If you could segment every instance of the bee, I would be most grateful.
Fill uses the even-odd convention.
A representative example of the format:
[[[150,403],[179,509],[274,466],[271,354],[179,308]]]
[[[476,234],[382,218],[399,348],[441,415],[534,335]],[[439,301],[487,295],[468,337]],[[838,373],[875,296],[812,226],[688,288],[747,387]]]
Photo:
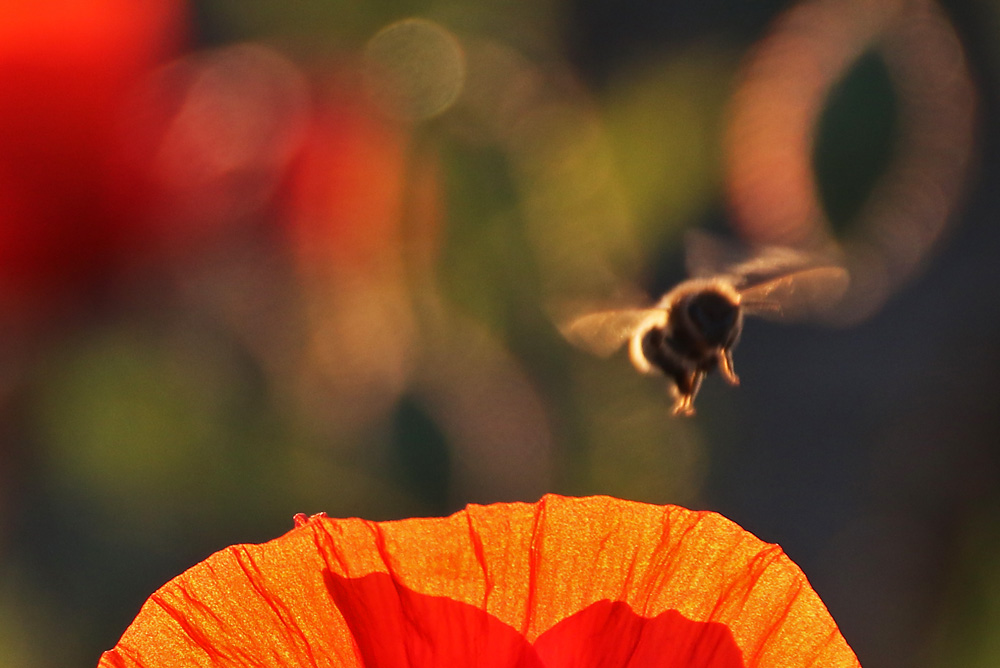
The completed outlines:
[[[733,350],[741,336],[745,316],[750,315],[779,320],[801,319],[820,312],[840,298],[846,290],[849,280],[848,272],[842,266],[788,248],[764,248],[740,262],[727,261],[720,267],[720,257],[732,258],[732,249],[719,250],[718,242],[706,237],[697,237],[688,243],[688,265],[693,275],[667,292],[652,307],[600,310],[574,318],[561,328],[563,335],[572,343],[599,356],[609,356],[627,342],[629,358],[639,373],[649,374],[659,370],[669,379],[674,402],[673,415],[691,416],[695,413],[693,403],[706,375],[717,369],[730,385],[740,384],[733,363]]]

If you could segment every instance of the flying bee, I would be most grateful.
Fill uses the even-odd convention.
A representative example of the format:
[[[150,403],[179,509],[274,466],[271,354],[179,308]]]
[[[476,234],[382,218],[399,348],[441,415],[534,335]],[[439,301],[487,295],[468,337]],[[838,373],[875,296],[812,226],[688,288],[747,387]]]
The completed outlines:
[[[741,262],[717,267],[719,253],[710,239],[699,237],[689,244],[688,264],[693,276],[669,290],[653,307],[605,310],[586,314],[571,320],[560,330],[571,343],[601,356],[609,356],[627,342],[629,358],[639,373],[648,374],[658,369],[671,381],[674,415],[694,415],[693,402],[706,375],[716,369],[733,386],[740,384],[733,365],[733,352],[742,332],[744,316],[751,315],[780,320],[799,319],[820,311],[841,297],[848,286],[848,272],[841,266],[786,248],[768,248]]]

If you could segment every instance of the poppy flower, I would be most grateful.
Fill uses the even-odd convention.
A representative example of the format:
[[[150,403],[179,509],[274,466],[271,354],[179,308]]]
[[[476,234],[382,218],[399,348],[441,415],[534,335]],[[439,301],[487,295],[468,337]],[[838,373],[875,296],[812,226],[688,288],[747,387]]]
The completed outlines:
[[[357,519],[297,516],[295,529],[270,543],[227,547],[165,585],[148,600],[117,646],[103,655],[98,668],[197,666],[346,666],[393,668],[476,665],[493,668],[646,667],[744,668],[860,665],[829,614],[796,565],[777,546],[766,544],[720,515],[672,506],[655,506],[605,497],[571,498],[550,495],[535,504],[511,503],[469,507],[449,517],[376,523]]]

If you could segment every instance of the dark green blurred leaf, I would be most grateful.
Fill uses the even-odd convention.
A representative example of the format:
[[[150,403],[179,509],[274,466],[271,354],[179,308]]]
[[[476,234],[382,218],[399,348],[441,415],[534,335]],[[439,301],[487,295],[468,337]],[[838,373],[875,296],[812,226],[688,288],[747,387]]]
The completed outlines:
[[[818,124],[813,163],[821,200],[835,229],[844,230],[853,222],[893,157],[898,126],[897,102],[885,63],[877,53],[873,52],[861,57],[833,89]]]

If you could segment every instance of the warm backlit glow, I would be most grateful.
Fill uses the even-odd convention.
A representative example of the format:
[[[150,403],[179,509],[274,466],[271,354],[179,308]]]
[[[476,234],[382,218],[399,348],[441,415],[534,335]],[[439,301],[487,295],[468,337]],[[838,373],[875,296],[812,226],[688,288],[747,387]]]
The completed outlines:
[[[642,666],[664,665],[726,668],[820,666],[858,666],[858,662],[801,571],[776,546],[766,544],[718,514],[597,497],[569,498],[549,495],[539,502],[472,506],[449,517],[380,523],[299,516],[295,530],[267,544],[234,546],[221,551],[162,587],[149,599],[116,648],[104,654],[99,668],[254,665],[415,667],[480,665],[497,667]]]

